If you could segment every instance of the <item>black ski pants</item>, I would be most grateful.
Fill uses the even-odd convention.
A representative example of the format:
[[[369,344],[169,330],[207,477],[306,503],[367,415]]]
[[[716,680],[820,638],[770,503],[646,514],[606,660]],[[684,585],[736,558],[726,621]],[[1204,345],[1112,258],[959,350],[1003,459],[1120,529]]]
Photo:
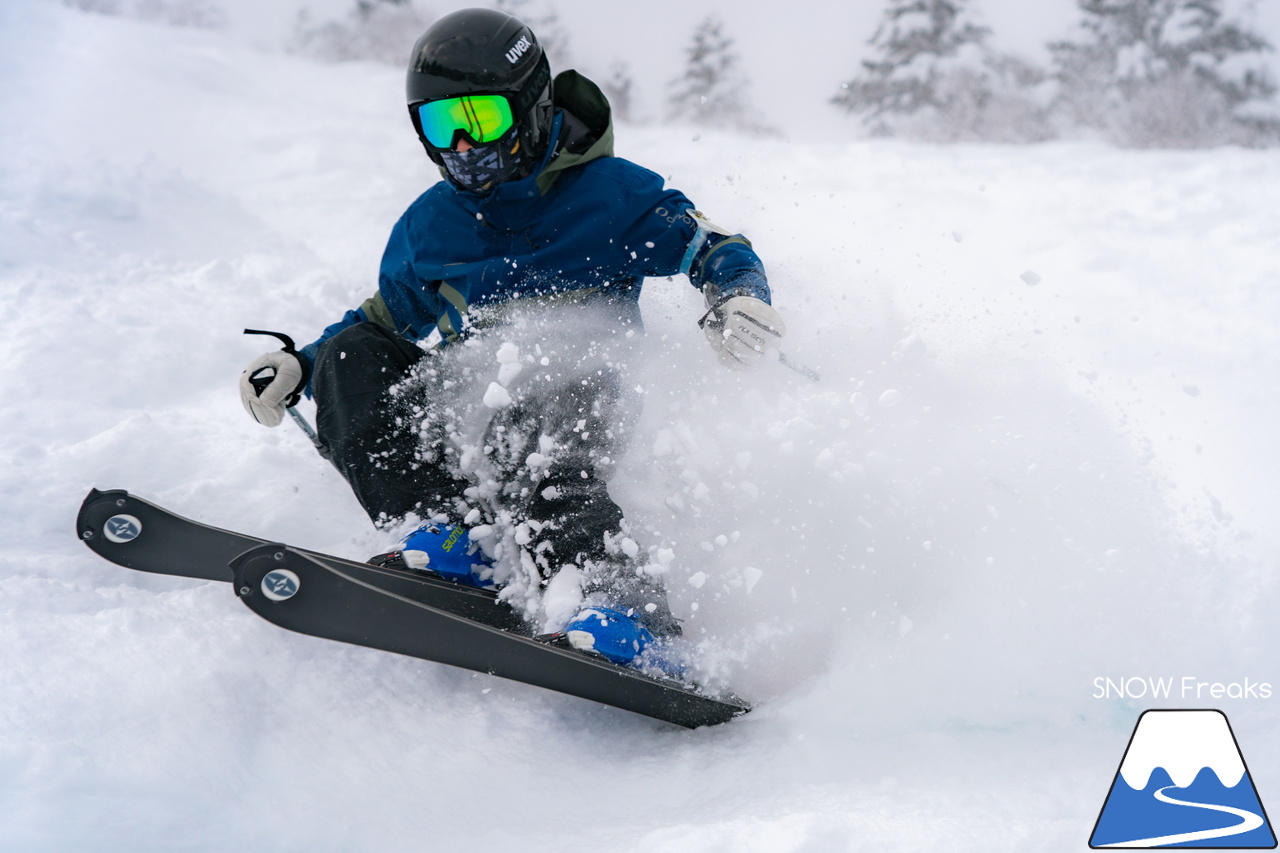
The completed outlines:
[[[603,370],[500,410],[489,424],[485,443],[497,449],[495,463],[503,482],[501,501],[519,518],[532,521],[539,530],[530,546],[548,578],[561,566],[572,563],[585,571],[584,592],[601,592],[614,606],[633,607],[657,634],[679,633],[660,584],[636,572],[634,565],[606,551],[606,535],[618,535],[624,514],[607,492],[608,457],[620,451],[629,420],[619,375]],[[388,328],[367,321],[343,330],[319,347],[312,379],[319,437],[369,516],[378,524],[396,520],[415,510],[421,515],[445,514],[456,523],[459,499],[470,483],[453,475],[446,441],[432,453],[428,426],[425,441],[420,417],[413,417],[414,394],[430,396],[432,380],[398,397],[390,389],[410,376],[426,353]],[[525,462],[542,436],[552,437],[560,450],[549,467],[534,473]],[[416,371],[417,380],[441,372]]]

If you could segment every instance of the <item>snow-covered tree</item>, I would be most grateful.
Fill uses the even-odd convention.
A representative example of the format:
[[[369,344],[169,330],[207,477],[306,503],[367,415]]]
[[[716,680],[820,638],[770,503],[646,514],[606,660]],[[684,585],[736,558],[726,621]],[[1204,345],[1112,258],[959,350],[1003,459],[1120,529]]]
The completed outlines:
[[[300,14],[296,25],[295,45],[301,52],[330,61],[375,60],[399,66],[407,64],[414,43],[431,22],[431,17],[417,9],[411,0],[356,0],[354,9],[341,19],[314,23],[305,9]]]
[[[740,70],[740,61],[734,49],[734,42],[726,35],[723,23],[713,14],[702,20],[695,29],[692,40],[686,51],[686,65],[682,74],[669,82],[668,119],[707,126],[761,132],[768,129],[753,116],[748,105],[747,81]]]
[[[1262,110],[1277,91],[1259,60],[1271,47],[1264,38],[1224,18],[1220,0],[1079,0],[1081,40],[1056,42],[1050,46],[1060,89],[1058,108],[1068,121],[1102,130],[1112,140],[1126,145],[1196,147],[1227,143],[1256,143],[1277,139],[1277,122]]]
[[[874,57],[863,61],[861,73],[845,83],[832,101],[848,112],[859,114],[876,135],[898,134],[940,141],[979,139],[998,141],[1027,141],[1045,138],[1047,130],[1042,109],[1037,104],[1033,89],[1044,77],[1037,69],[1013,57],[998,54],[985,46],[991,30],[975,22],[966,7],[967,0],[889,0],[879,27],[871,39]]]
[[[609,77],[601,85],[601,89],[610,101],[614,117],[623,121],[629,121],[633,118],[634,98],[634,85],[628,64],[619,60],[612,64]]]
[[[219,0],[64,0],[65,5],[91,12],[134,18],[177,26],[186,26],[206,28],[219,28],[226,25],[226,12]]]

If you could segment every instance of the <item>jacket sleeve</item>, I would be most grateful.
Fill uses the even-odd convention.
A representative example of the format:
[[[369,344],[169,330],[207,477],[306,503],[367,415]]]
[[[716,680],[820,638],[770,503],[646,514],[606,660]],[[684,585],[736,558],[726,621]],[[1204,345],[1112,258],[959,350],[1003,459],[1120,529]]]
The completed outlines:
[[[378,297],[383,311],[382,319],[378,320],[409,340],[416,341],[427,337],[434,331],[441,312],[438,299],[422,282],[414,266],[414,230],[422,220],[416,215],[420,202],[416,202],[405,213],[393,228],[383,255],[380,268]]]
[[[771,294],[762,263],[749,241],[742,234],[732,234],[711,223],[700,211],[691,210],[686,214],[696,222],[696,229],[682,257],[680,271],[688,276],[691,282],[703,291],[706,303],[709,308],[733,296],[751,296],[771,303]]]
[[[626,245],[633,258],[630,272],[644,276],[687,275],[691,283],[703,292],[708,307],[733,296],[748,295],[770,302],[771,294],[762,262],[746,237],[715,225],[703,215],[682,192],[662,188],[662,177],[642,168],[641,175],[633,177],[632,190],[637,197],[634,209],[641,211],[640,217],[627,228]]]
[[[360,322],[374,322],[389,328],[395,328],[394,322],[380,293],[375,293],[372,297],[368,298],[358,308],[349,311],[337,322],[325,328],[319,338],[298,350],[314,366],[316,355],[321,344],[341,331]]]

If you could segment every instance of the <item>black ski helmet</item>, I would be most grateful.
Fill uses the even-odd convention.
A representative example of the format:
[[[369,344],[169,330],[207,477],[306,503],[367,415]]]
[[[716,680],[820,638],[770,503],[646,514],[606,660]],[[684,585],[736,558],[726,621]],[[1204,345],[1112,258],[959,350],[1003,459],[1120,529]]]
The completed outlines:
[[[472,8],[453,12],[437,20],[420,37],[413,48],[406,81],[406,98],[412,122],[429,157],[438,165],[445,165],[440,151],[428,143],[418,122],[417,107],[424,102],[472,94],[501,94],[509,97],[522,148],[530,159],[537,159],[545,151],[553,114],[550,67],[544,52],[530,28],[513,15],[492,9]]]

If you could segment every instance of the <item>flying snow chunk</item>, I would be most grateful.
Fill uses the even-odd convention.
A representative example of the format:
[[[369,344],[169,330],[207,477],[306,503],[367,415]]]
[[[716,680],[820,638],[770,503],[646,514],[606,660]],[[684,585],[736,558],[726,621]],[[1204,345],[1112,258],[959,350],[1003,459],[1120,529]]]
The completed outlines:
[[[1026,270],[1020,275],[1020,279],[1028,286],[1033,287],[1041,283],[1042,277],[1035,272],[1030,270]]]
[[[1199,396],[1201,392],[1198,386],[1188,384],[1182,387],[1183,392],[1189,396],[1194,397]]]
[[[574,565],[570,564],[565,566],[552,577],[543,594],[542,599],[548,630],[559,630],[582,609],[583,597],[581,589],[582,575]]]
[[[499,364],[512,364],[517,362],[519,357],[519,347],[515,344],[509,341],[503,343],[498,349],[496,355],[496,359]]]
[[[763,572],[753,567],[748,567],[743,570],[744,585],[746,591],[749,595],[754,587],[763,576]]]
[[[511,362],[507,363],[502,363],[499,368],[498,383],[504,386],[509,386],[512,381],[522,372],[524,366],[516,362]]]
[[[850,398],[850,402],[856,414],[861,417],[866,415],[868,408],[868,400],[867,395],[861,392],[854,392]]]
[[[652,452],[654,456],[663,456],[674,455],[678,450],[678,440],[673,432],[667,429],[660,429],[655,437],[652,448]]]
[[[706,582],[708,578],[705,572],[700,571],[688,577],[688,583],[695,588],[701,588]]]
[[[890,389],[882,393],[878,399],[878,403],[883,407],[891,407],[899,404],[902,400],[902,395],[900,391]]]
[[[512,403],[512,398],[509,392],[501,385],[496,382],[491,382],[483,396],[483,402],[486,407],[493,409],[499,409],[508,406]]]

